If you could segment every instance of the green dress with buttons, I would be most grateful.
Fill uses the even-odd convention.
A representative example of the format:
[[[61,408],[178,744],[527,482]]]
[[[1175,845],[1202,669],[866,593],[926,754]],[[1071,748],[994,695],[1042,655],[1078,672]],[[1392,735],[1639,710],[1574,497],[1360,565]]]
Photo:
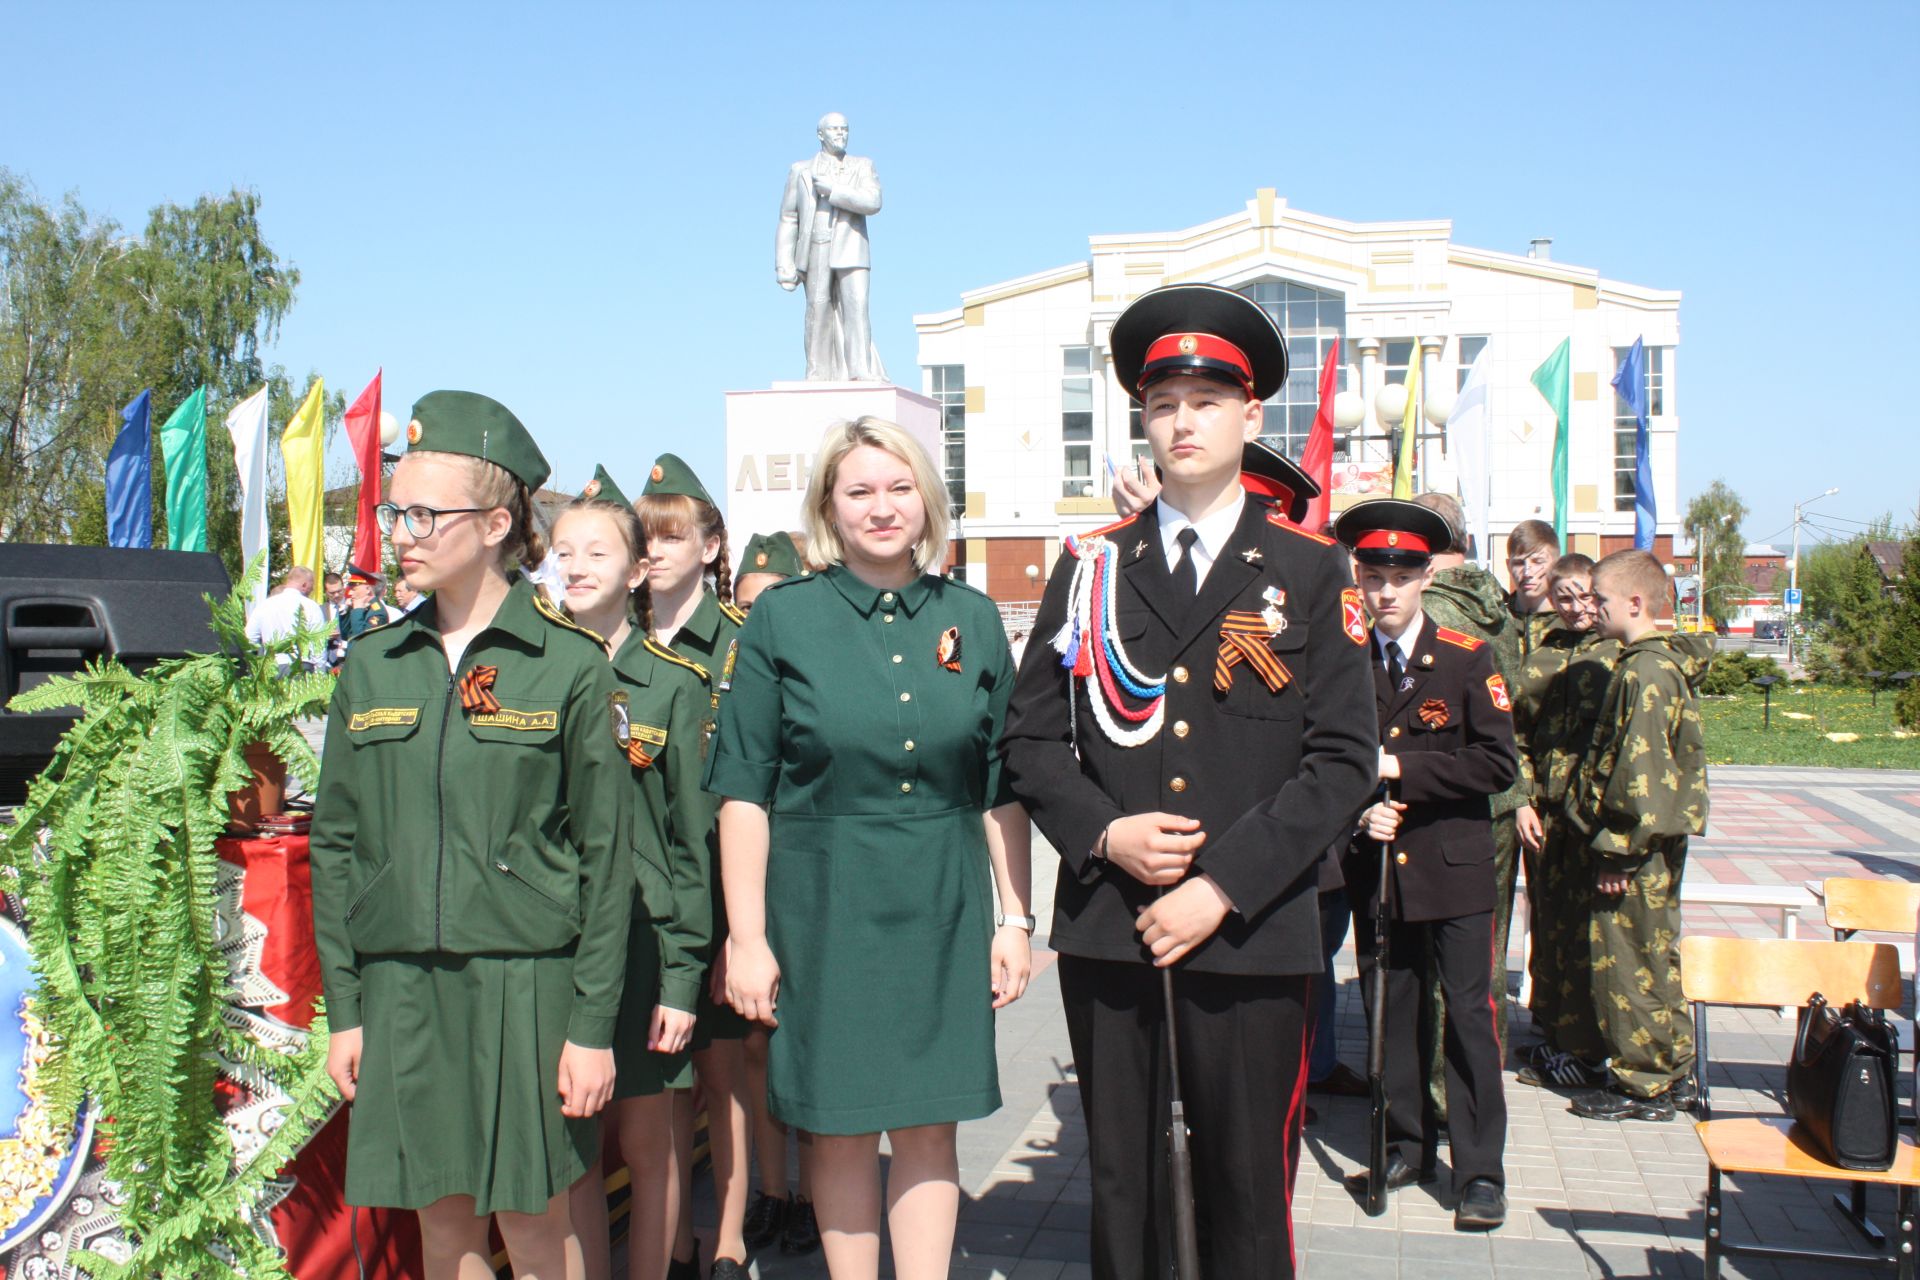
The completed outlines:
[[[616,1097],[628,1098],[693,1086],[689,1051],[664,1055],[647,1048],[655,1005],[697,1014],[705,981],[712,930],[709,839],[713,828],[713,803],[700,784],[710,702],[706,683],[695,666],[637,630],[630,632],[613,659],[614,672],[628,700],[630,746],[627,750],[636,788],[631,840],[636,890],[622,999],[614,1044],[617,1066]]]
[[[1014,674],[998,610],[986,596],[960,583],[925,575],[894,592],[871,586],[843,566],[771,586],[759,597],[745,629],[706,770],[708,789],[770,808],[770,842],[766,889],[769,942],[782,969],[778,1027],[771,1036],[768,1087],[772,1108],[783,1121],[816,1133],[851,1134],[977,1118],[999,1107],[990,976],[991,874],[983,812],[1013,800],[1004,782],[1000,735]]]
[[[731,678],[736,640],[745,616],[708,589],[686,624],[675,633],[669,646],[676,655],[693,664],[705,685],[708,702],[702,720],[702,740],[709,739]],[[709,983],[702,981],[692,1048],[702,1050],[715,1040],[742,1040],[752,1026],[726,1003],[713,1001]],[[718,872],[717,797],[708,796],[707,827],[710,865],[714,870],[710,878],[712,934],[711,953],[717,955],[726,938],[726,919],[721,878]]]
[[[631,769],[626,753],[627,701],[596,638],[570,624],[523,580],[512,587],[491,624],[469,642],[456,672],[450,672],[433,601],[355,640],[331,704],[311,838],[314,925],[330,1024],[337,1031],[363,1029],[362,1059],[349,1127],[346,1199],[354,1205],[420,1208],[455,1194],[474,1197],[478,1212],[540,1213],[579,1177],[599,1151],[598,1121],[563,1117],[556,1084],[562,1047],[610,1048],[619,1011],[634,880],[630,863]]]

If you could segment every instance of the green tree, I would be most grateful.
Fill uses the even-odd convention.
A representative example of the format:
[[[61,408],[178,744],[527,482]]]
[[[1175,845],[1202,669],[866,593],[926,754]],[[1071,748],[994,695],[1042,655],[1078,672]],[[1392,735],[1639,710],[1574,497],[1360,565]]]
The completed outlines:
[[[1745,542],[1741,526],[1748,513],[1745,503],[1723,480],[1717,479],[1706,490],[1692,499],[1687,508],[1683,524],[1695,534],[1696,556],[1709,615],[1728,610],[1728,601],[1741,599],[1748,593],[1745,576]]]
[[[1873,650],[1873,666],[1884,671],[1920,671],[1920,527],[1906,537],[1899,577],[1886,598],[1884,622]]]

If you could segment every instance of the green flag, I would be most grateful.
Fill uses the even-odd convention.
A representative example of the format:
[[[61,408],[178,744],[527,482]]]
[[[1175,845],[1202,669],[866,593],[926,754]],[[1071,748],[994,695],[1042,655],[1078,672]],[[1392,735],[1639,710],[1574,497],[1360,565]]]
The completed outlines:
[[[1556,536],[1564,547],[1566,538],[1570,380],[1570,338],[1563,340],[1550,356],[1532,374],[1531,381],[1552,408],[1557,421],[1552,457],[1551,483],[1554,500],[1554,525]]]
[[[177,408],[161,430],[167,496],[166,507],[169,549],[188,551],[207,551],[207,495],[208,489],[205,390],[202,386]]]

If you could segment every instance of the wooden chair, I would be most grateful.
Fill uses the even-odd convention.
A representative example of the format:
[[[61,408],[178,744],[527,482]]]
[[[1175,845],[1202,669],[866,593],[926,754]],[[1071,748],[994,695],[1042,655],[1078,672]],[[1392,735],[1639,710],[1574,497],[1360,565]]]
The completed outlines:
[[[1911,1133],[1901,1129],[1893,1166],[1884,1173],[1861,1173],[1828,1163],[1787,1115],[1713,1118],[1708,1082],[1708,1005],[1768,1008],[1805,1005],[1816,991],[1837,1007],[1856,1000],[1876,1010],[1899,1009],[1903,999],[1897,951],[1889,944],[1689,936],[1680,942],[1683,992],[1692,1005],[1695,1030],[1698,1101],[1696,1131],[1709,1163],[1705,1227],[1705,1271],[1707,1280],[1718,1280],[1724,1255],[1896,1268],[1901,1280],[1916,1280],[1916,1251],[1920,1249],[1915,1190],[1920,1187],[1920,1152]],[[1721,1180],[1723,1173],[1758,1174],[1889,1185],[1896,1195],[1897,1246],[1870,1257],[1729,1241],[1725,1238]]]
[[[1884,879],[1830,877],[1820,883],[1826,922],[1836,941],[1846,941],[1859,931],[1913,935],[1920,920],[1920,884]],[[1884,1234],[1866,1215],[1866,1182],[1855,1181],[1849,1195],[1835,1194],[1835,1203],[1876,1249],[1885,1246]],[[1898,1025],[1901,1053],[1912,1054],[1914,1046],[1912,1021],[1902,1019]]]

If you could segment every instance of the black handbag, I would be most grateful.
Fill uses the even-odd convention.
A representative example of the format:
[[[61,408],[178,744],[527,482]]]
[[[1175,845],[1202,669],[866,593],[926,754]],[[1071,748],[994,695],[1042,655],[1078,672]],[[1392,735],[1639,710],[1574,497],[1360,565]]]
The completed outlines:
[[[1884,1171],[1892,1166],[1896,1139],[1894,1080],[1898,1056],[1896,1032],[1881,1013],[1854,1002],[1837,1011],[1817,992],[1800,1012],[1793,1055],[1787,1067],[1787,1101],[1792,1116],[1837,1167],[1859,1171]]]

